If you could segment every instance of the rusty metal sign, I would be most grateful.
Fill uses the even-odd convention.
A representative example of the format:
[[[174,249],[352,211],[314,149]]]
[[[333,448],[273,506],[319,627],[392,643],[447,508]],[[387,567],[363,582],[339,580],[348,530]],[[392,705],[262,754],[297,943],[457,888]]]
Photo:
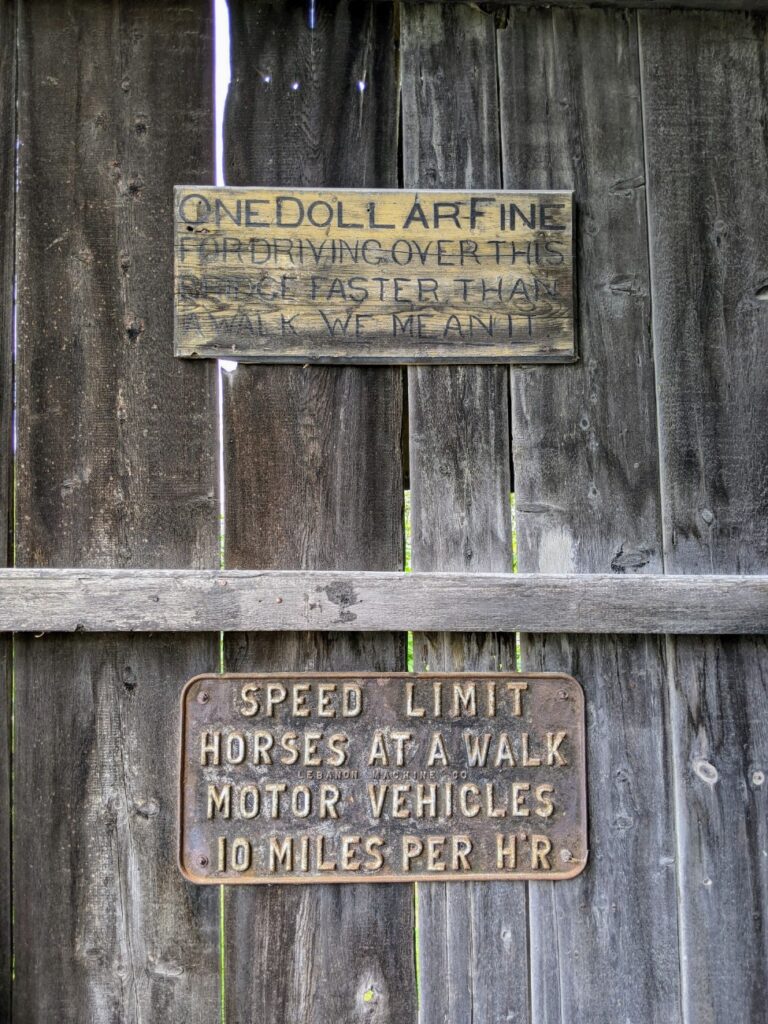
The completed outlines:
[[[584,703],[582,689],[573,677],[551,674],[319,674],[201,675],[187,683],[182,700],[179,864],[184,875],[195,883],[349,882],[513,879],[552,880],[572,878],[584,868],[587,857]]]

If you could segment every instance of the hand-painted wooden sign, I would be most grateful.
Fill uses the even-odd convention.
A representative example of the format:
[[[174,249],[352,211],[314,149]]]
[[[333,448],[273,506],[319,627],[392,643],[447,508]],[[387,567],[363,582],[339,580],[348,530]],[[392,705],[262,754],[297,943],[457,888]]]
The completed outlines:
[[[481,674],[320,674],[199,676],[189,682],[182,698],[180,870],[196,883],[355,882],[479,879],[570,879],[585,867],[587,852],[583,693],[575,680],[565,675]]]
[[[568,192],[472,192],[263,189],[180,187],[175,190],[175,349],[177,356],[222,358],[259,362],[338,363],[498,362],[569,362],[574,360],[572,193]]]

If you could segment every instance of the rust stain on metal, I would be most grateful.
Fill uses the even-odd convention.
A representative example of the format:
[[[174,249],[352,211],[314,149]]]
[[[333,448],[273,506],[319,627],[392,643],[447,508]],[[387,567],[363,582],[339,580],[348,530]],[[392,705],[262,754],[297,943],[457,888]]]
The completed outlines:
[[[558,674],[308,673],[200,676],[189,681],[182,696],[179,865],[185,877],[198,884],[485,880],[554,880],[572,878],[584,868],[588,856],[583,692],[574,678]]]

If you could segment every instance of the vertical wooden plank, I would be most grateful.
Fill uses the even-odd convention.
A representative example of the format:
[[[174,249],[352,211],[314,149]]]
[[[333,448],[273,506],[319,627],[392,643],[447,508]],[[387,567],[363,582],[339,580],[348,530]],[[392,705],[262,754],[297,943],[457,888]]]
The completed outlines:
[[[395,369],[271,367],[241,366],[225,378],[226,562],[229,567],[394,569],[402,566],[401,373]],[[243,2],[231,3],[233,76],[227,111],[225,167],[228,184],[276,185],[397,186],[398,99],[393,6],[344,0],[318,6],[314,29],[304,2]],[[272,887],[227,893],[225,913],[227,1017],[232,1022],[331,1024],[341,1020],[406,1023],[415,1019],[412,889],[407,886]],[[228,670],[404,668],[404,638],[396,635],[328,635],[228,636],[225,654]],[[347,596],[338,595],[340,613]]]
[[[647,160],[666,571],[764,573],[768,564],[768,441],[765,425],[768,405],[768,368],[764,352],[768,326],[766,239],[768,231],[768,147],[764,130],[768,114],[768,29],[763,15],[654,13],[640,16]],[[669,642],[674,778],[677,816],[684,1010],[686,1021],[708,1022],[763,1019],[768,1001],[768,788],[766,781],[768,758],[768,648],[764,639],[710,639],[693,637]]]
[[[507,370],[503,367],[413,367],[408,370],[413,571],[510,571],[511,564],[510,468]],[[406,3],[401,8],[404,185],[419,188],[499,188],[501,179],[496,67],[496,37],[494,17],[470,6],[418,5]],[[528,956],[526,926],[526,885],[519,883],[417,885],[419,937],[420,1020],[427,1024],[451,1020],[475,1022],[528,1019]],[[447,634],[414,636],[414,669],[497,670],[515,667],[514,636]]]
[[[16,9],[11,0],[0,2],[0,251],[2,262],[0,273],[0,566],[10,566],[13,560],[12,543],[12,482],[13,336],[14,239],[16,108]],[[11,839],[11,725],[12,703],[12,642],[9,636],[0,635],[0,1019],[10,1019],[12,956]]]
[[[635,15],[613,11],[514,11],[500,36],[501,118],[505,185],[534,188],[574,188],[577,202],[578,317],[581,361],[573,366],[517,369],[513,372],[512,425],[520,570],[545,572],[660,571],[662,563],[642,131]],[[538,1024],[584,1020],[606,1022],[628,1020],[669,1024],[680,1019],[674,840],[663,647],[657,638],[526,637],[524,666],[571,671],[584,686],[587,702],[590,861],[583,875],[568,883],[530,885],[532,1018]]]
[[[216,567],[218,560],[215,367],[181,363],[172,356],[172,186],[181,181],[210,181],[212,174],[212,47],[210,11],[206,0],[162,4],[35,1],[22,7],[19,34],[19,106],[18,417],[17,564],[24,566]],[[218,892],[190,887],[176,867],[178,697],[185,677],[218,666],[218,636],[53,636],[20,638],[16,644],[15,861],[15,1022],[172,1020],[210,1024],[219,1014]]]

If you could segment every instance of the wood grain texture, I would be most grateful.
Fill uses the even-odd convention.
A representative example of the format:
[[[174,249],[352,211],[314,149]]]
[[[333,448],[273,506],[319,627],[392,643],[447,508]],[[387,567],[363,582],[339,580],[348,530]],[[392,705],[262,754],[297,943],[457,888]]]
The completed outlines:
[[[511,11],[507,27],[500,35],[501,116],[505,182],[575,188],[578,215],[577,246],[580,363],[551,374],[533,369],[513,372],[512,427],[516,481],[519,567],[524,571],[641,573],[661,570],[662,561],[644,181],[643,139],[635,17],[619,11]],[[526,638],[523,667],[567,670],[580,680],[586,691],[590,809],[590,869],[566,888],[530,887],[532,1019],[541,1024],[585,1019],[600,1024],[624,1020],[673,1024],[680,1019],[674,828],[669,760],[663,641],[645,638],[596,638],[564,636]]]
[[[728,11],[756,11],[768,9],[767,0],[482,0],[482,7],[490,9],[508,7],[542,8],[559,7],[580,9],[589,8],[606,8],[652,10],[681,9],[708,9]],[[467,0],[410,0],[410,2],[427,5],[444,5],[448,7],[467,3]],[[381,3],[391,2],[391,0],[375,0]]]
[[[207,2],[111,5],[41,2],[23,6],[20,19],[18,331],[18,564],[29,566],[218,566],[215,368],[180,364],[172,355],[172,186],[180,180],[208,180],[212,172],[212,30]],[[177,695],[187,673],[217,667],[217,637],[51,637],[17,640],[14,859],[15,917],[15,1022],[178,1020],[211,1024],[219,1006],[217,893],[198,893],[180,878],[175,865]]]
[[[445,643],[469,644],[473,652],[481,649],[485,637],[468,635],[468,631],[680,634],[761,634],[768,631],[768,576],[725,576],[578,574],[391,573],[342,571],[38,570],[0,570],[0,628],[20,632],[67,632],[260,631],[264,632],[319,631],[351,634],[361,632],[402,631],[412,627],[421,632],[453,631],[465,634]],[[422,641],[439,648],[438,638]]]
[[[0,4],[0,256],[2,263],[0,273],[0,566],[12,565],[12,484],[13,332],[14,241],[16,106],[16,6],[8,0]],[[10,1018],[12,961],[11,830],[11,725],[12,703],[12,642],[10,636],[0,635],[0,1019]]]
[[[640,19],[654,296],[654,331],[661,454],[665,562],[668,572],[762,572],[768,564],[768,449],[765,426],[768,393],[765,235],[768,228],[768,150],[764,130],[768,109],[764,83],[768,74],[766,21],[762,16],[660,14]],[[765,766],[768,762],[767,700],[768,650],[764,639],[693,639],[669,642],[674,778],[677,815],[684,1011],[691,1022],[760,1021],[768,1001],[768,885]]]
[[[218,666],[215,640],[167,633],[161,636],[24,637],[16,640],[16,721],[14,865],[15,943],[14,1022],[63,1021],[125,1022],[152,1019],[209,1024],[217,1019],[219,1002],[218,953],[218,892],[198,889],[182,879],[177,867],[178,695],[189,676]]]
[[[461,368],[418,367],[408,370],[411,509],[413,570],[508,571],[511,567],[510,471],[507,369],[503,367]],[[408,187],[494,188],[500,185],[500,149],[494,18],[474,8],[402,5],[401,9],[403,153],[404,184]],[[526,921],[526,886],[510,884],[487,885],[418,885],[420,1021],[425,1024],[457,1019],[472,1024],[493,1020],[528,1020],[528,943],[521,923]],[[414,669],[498,669],[515,667],[515,636],[414,633]]]
[[[241,366],[225,378],[226,565],[231,567],[396,568],[402,567],[401,378],[399,370]],[[241,2],[230,4],[233,78],[227,105],[225,167],[228,185],[389,187],[397,185],[397,74],[392,7],[353,1],[317,6],[317,27],[309,29],[305,3]],[[412,891],[400,886],[371,893],[370,888],[323,886],[320,891],[276,886],[226,897],[226,979],[229,1021],[277,1024],[290,1020],[321,1024],[344,1020],[405,1024],[415,1018]],[[396,669],[404,665],[404,644],[401,635],[283,634],[274,638],[244,633],[226,638],[225,659],[227,670]]]

